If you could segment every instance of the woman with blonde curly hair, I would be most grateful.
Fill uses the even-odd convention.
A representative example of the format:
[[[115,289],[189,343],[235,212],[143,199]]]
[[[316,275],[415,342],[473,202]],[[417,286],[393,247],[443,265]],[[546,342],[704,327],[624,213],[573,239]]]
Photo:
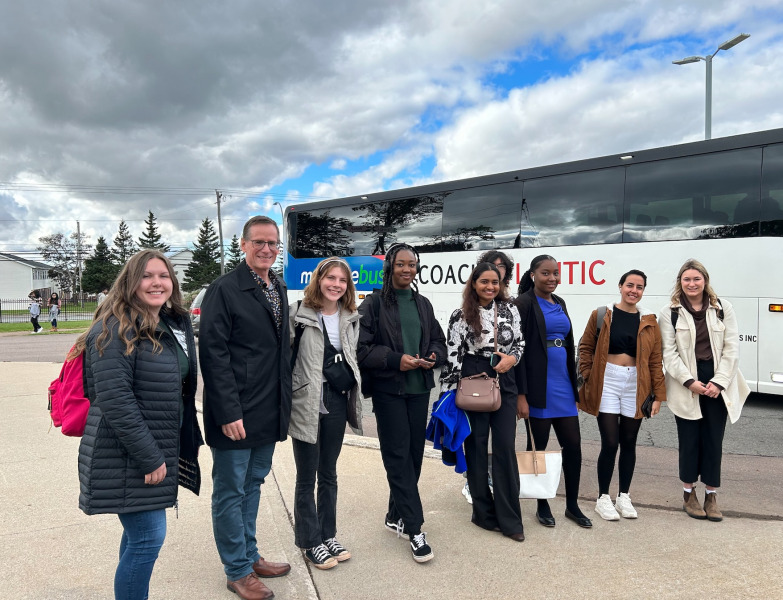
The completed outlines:
[[[118,564],[114,581],[115,599],[141,600],[148,598],[150,578],[166,532],[165,509],[175,506],[179,484],[198,494],[200,483],[197,455],[203,441],[196,418],[195,399],[197,375],[195,342],[190,322],[171,263],[163,254],[154,250],[143,250],[130,258],[118,276],[106,299],[98,308],[90,329],[78,339],[69,355],[74,356],[84,351],[84,375],[90,406],[86,425],[79,449],[80,507],[86,514],[117,514],[123,527]]]
[[[683,485],[684,496],[683,509],[692,518],[720,521],[722,516],[717,504],[717,489],[720,485],[722,446],[727,417],[734,423],[738,419],[749,390],[739,370],[739,347],[738,326],[734,309],[728,301],[719,299],[711,287],[708,271],[698,260],[688,259],[679,270],[670,303],[662,309],[659,319],[662,338],[667,404],[675,416],[679,442],[679,475]],[[700,477],[706,488],[704,506],[699,505],[694,487]]]

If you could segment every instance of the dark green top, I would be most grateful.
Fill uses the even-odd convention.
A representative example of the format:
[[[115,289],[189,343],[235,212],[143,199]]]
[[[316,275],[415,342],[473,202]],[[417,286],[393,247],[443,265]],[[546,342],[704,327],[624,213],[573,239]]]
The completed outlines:
[[[421,334],[421,324],[419,315],[412,291],[409,287],[408,289],[395,289],[398,304],[404,352],[415,357],[420,352]],[[405,372],[406,394],[419,394],[428,392],[423,371],[419,368]]]

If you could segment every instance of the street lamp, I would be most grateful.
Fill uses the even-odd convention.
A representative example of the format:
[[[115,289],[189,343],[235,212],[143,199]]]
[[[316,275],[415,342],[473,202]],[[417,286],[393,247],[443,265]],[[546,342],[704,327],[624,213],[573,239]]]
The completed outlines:
[[[676,65],[684,65],[694,63],[703,60],[706,64],[706,87],[705,110],[705,139],[711,139],[712,85],[712,60],[720,50],[726,51],[750,37],[750,34],[742,33],[735,37],[721,44],[713,54],[705,56],[691,56],[672,62]]]

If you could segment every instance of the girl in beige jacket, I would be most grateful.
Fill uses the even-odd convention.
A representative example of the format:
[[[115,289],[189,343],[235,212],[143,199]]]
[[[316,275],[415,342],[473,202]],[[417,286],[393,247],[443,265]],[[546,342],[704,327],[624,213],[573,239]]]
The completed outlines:
[[[659,319],[663,345],[663,355],[668,405],[675,415],[679,442],[679,474],[684,490],[684,511],[693,518],[720,521],[723,516],[718,508],[716,491],[720,484],[722,446],[727,416],[733,424],[738,418],[749,390],[739,370],[739,347],[738,326],[733,308],[727,300],[720,300],[710,286],[707,269],[699,262],[691,258],[680,268],[670,303],[662,309]],[[703,508],[697,500],[694,486],[699,477],[707,488]]]

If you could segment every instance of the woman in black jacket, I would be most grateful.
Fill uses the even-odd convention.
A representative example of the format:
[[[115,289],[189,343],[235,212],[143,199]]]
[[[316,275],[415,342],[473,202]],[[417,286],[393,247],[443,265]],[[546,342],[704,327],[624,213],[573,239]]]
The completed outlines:
[[[77,340],[70,357],[84,352],[86,390],[91,404],[79,450],[80,508],[87,514],[117,513],[123,527],[119,563],[115,574],[114,591],[116,599],[147,599],[152,571],[165,537],[166,525],[165,509],[176,505],[178,483],[198,494],[201,479],[197,461],[198,448],[203,442],[196,418],[195,399],[197,372],[194,336],[171,263],[157,250],[144,250],[131,257],[122,270],[104,302],[98,307],[91,328]]]
[[[578,416],[574,334],[564,300],[553,293],[561,280],[557,261],[548,254],[535,257],[528,270],[523,274],[515,302],[520,314],[522,332],[527,345],[523,358],[524,368],[520,370],[521,386],[517,410],[519,418],[528,418],[537,450],[545,450],[552,427],[562,448],[563,469],[566,497],[565,516],[585,528],[593,527],[591,521],[580,510],[577,501],[581,470],[581,438]],[[554,528],[555,521],[547,500],[539,500],[536,515],[541,525]]]
[[[385,521],[385,528],[410,539],[411,548],[415,562],[427,562],[434,556],[421,529],[424,519],[418,484],[423,457],[430,391],[435,386],[432,368],[445,363],[445,339],[430,302],[411,287],[419,267],[418,253],[405,243],[390,247],[383,264],[383,287],[366,298],[359,307],[360,325],[357,358],[361,369],[362,389],[365,396],[372,396],[382,457],[390,489],[389,505]]]

